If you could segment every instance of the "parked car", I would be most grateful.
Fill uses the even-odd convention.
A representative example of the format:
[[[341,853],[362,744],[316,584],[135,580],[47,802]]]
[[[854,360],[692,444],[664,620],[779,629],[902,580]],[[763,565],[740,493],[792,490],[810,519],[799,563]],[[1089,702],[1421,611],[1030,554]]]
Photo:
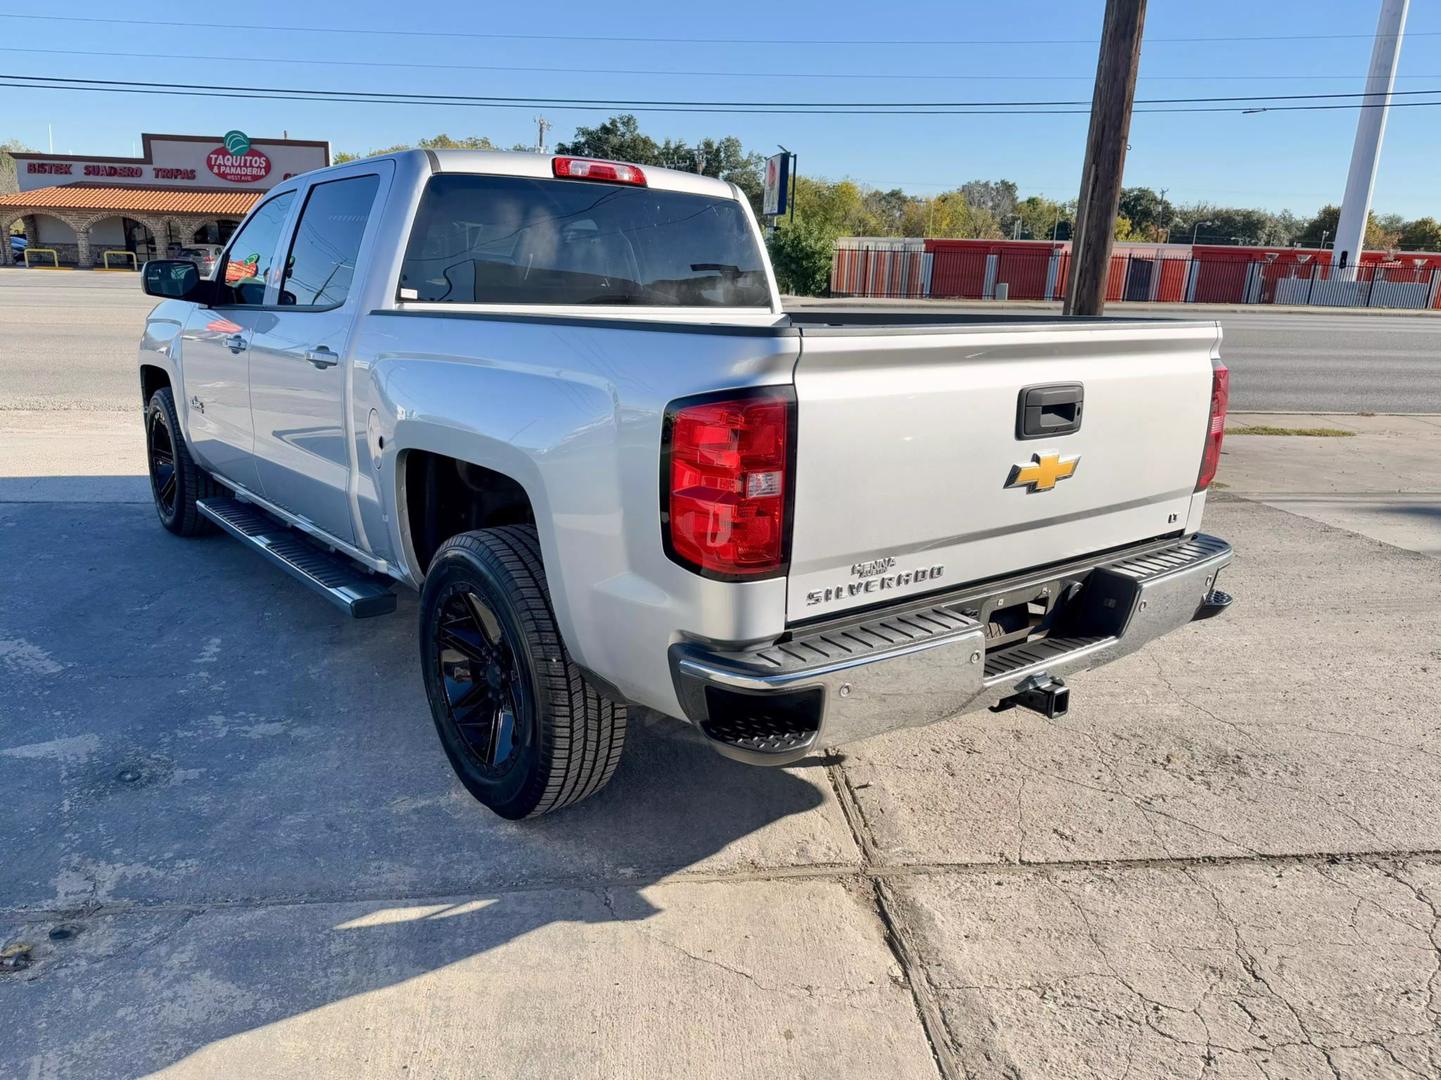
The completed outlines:
[[[23,235],[11,233],[9,237],[10,250],[10,254],[13,261],[19,262],[23,260],[24,253],[28,246],[28,239]]]
[[[692,174],[562,156],[418,150],[353,162],[282,181],[250,213],[221,257],[227,273],[205,281],[189,260],[147,263],[143,288],[159,298],[138,351],[152,492],[162,526],[186,537],[216,525],[357,618],[392,612],[395,584],[418,590],[420,667],[439,737],[461,781],[483,804],[511,819],[546,813],[594,794],[621,758],[629,710],[639,707],[686,720],[718,751],[748,763],[782,765],[833,745],[990,706],[1066,712],[1065,675],[1106,663],[1231,602],[1215,585],[1232,549],[1199,529],[1221,446],[1229,386],[1216,323],[911,312],[783,311],[757,222],[736,186]]]
[[[181,247],[178,253],[178,258],[195,262],[202,277],[207,278],[211,277],[222,250],[222,245],[200,244],[194,244]]]

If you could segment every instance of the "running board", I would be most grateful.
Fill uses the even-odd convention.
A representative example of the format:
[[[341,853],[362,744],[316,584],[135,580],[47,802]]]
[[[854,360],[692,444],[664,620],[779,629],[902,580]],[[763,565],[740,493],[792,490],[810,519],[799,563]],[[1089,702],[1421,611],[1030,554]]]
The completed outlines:
[[[226,532],[354,617],[363,618],[387,614],[396,608],[396,596],[381,580],[360,571],[347,558],[324,549],[297,530],[284,525],[256,506],[233,497],[215,497],[196,501],[199,511]]]

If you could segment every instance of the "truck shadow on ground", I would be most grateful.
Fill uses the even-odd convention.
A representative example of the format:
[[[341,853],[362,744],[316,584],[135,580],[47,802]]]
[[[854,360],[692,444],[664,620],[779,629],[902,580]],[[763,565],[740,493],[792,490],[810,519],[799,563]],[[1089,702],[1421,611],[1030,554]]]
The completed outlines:
[[[0,1051],[5,1075],[142,1076],[217,1048],[217,1043],[345,1001],[466,962],[561,924],[642,923],[658,913],[646,887],[681,871],[715,874],[854,859],[838,815],[823,813],[829,785],[824,769],[766,770],[738,765],[689,740],[658,736],[646,723],[635,724],[617,778],[589,802],[532,823],[502,822],[469,798],[451,774],[433,730],[418,672],[413,598],[387,618],[354,623],[223,537],[185,542],[160,531],[150,506],[0,502],[0,784],[12,795],[0,832],[8,870],[0,880],[0,944],[30,943],[33,963],[0,983],[0,1009],[16,1034]]]

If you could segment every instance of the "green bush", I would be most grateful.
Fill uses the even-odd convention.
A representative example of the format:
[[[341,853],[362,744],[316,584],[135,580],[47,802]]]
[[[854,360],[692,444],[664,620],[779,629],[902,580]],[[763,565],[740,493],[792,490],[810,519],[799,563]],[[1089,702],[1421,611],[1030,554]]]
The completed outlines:
[[[782,224],[770,237],[769,250],[780,291],[785,294],[807,296],[825,296],[829,287],[834,236],[828,230],[802,222]]]

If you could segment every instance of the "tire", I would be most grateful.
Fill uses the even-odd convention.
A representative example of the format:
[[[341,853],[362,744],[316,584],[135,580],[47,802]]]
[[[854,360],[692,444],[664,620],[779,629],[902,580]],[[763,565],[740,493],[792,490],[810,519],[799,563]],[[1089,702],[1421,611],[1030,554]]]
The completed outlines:
[[[547,814],[592,796],[609,782],[620,760],[627,724],[626,707],[603,697],[585,681],[562,642],[550,601],[536,531],[533,526],[508,526],[456,535],[440,547],[428,569],[420,599],[420,652],[426,689],[440,741],[459,779],[476,799],[504,818],[519,819]]]
[[[193,461],[179,424],[171,387],[161,387],[150,397],[145,416],[147,464],[155,507],[162,525],[176,535],[188,537],[214,532],[215,526],[200,513],[196,505],[198,500],[218,495],[221,489],[214,479]]]

